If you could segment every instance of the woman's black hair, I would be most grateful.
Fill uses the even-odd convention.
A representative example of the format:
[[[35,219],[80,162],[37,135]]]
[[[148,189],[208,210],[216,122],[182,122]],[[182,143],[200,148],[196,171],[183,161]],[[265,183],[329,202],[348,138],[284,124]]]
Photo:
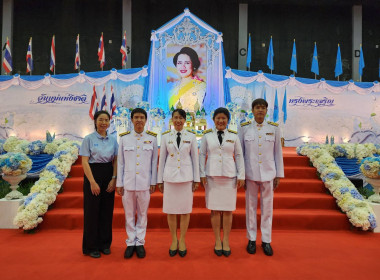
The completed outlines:
[[[108,117],[110,121],[110,115],[107,111],[101,110],[102,111],[97,111],[94,116],[94,122],[95,130],[97,130],[96,122],[98,117],[102,114],[106,114]]]
[[[221,108],[217,108],[214,112],[213,116],[213,120],[215,120],[215,117],[219,114],[223,114],[227,116],[228,120],[230,120],[230,112],[228,111],[229,110],[223,107],[219,107]]]
[[[140,108],[136,108],[132,110],[131,115],[131,119],[133,119],[134,114],[137,113],[141,113],[145,115],[145,119],[147,119],[147,113],[144,109]]]
[[[179,116],[180,114],[186,121],[186,112],[182,109],[175,109],[172,113],[172,118],[174,115],[174,113],[178,112]]]
[[[189,56],[191,60],[193,69],[193,71],[196,71],[200,66],[200,61],[198,55],[196,51],[189,47],[183,47],[173,58],[173,62],[176,67],[177,64],[178,56],[182,54],[185,54]]]
[[[258,105],[263,105],[267,108],[268,108],[268,104],[266,100],[261,98],[257,98],[259,99],[255,99],[252,103],[252,108],[253,110],[255,106]]]

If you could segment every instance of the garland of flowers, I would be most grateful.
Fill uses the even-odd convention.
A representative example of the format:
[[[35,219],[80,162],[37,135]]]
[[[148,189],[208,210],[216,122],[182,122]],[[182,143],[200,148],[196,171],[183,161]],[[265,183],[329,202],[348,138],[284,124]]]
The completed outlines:
[[[316,167],[325,185],[336,200],[338,205],[341,209],[348,217],[351,224],[364,230],[374,229],[377,225],[375,216],[372,208],[370,205],[357,190],[350,180],[347,178],[342,170],[335,161],[335,157],[340,156],[345,156],[348,158],[356,158],[361,159],[364,157],[371,156],[375,153],[377,153],[380,147],[373,144],[337,144],[333,145],[317,144],[305,144],[297,147],[297,153],[309,157],[314,167]]]
[[[80,146],[79,141],[70,141],[66,139],[58,139],[60,140],[55,140],[51,143],[47,143],[44,151],[50,153],[54,153],[54,157],[40,174],[40,178],[34,185],[23,203],[19,208],[16,216],[13,223],[24,230],[30,230],[37,227],[39,223],[43,221],[42,217],[47,211],[49,206],[54,202],[63,182],[67,176],[71,168],[71,165],[77,160]]]

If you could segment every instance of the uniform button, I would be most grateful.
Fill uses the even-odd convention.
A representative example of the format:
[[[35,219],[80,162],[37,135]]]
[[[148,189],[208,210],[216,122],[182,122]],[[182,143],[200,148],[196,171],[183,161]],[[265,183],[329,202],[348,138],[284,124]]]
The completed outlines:
[[[140,138],[137,138],[137,140],[140,140]]]
[[[177,160],[180,161],[180,159]]]
[[[136,174],[139,174],[139,172],[136,172]]]
[[[262,163],[260,160],[259,163]]]
[[[258,128],[258,130],[261,130],[261,128]]]
[[[219,162],[222,162],[220,159]]]
[[[140,147],[141,146],[137,146],[138,150]]]
[[[261,136],[258,137],[261,138]]]
[[[261,155],[261,153],[258,154]]]
[[[179,154],[179,152],[176,153]]]
[[[222,156],[222,154],[219,155]]]
[[[139,163],[135,164],[138,165],[139,165]]]
[[[180,169],[179,165],[178,168],[179,169]]]
[[[139,155],[136,156],[139,157]]]
[[[259,144],[259,148],[260,147],[263,145]]]

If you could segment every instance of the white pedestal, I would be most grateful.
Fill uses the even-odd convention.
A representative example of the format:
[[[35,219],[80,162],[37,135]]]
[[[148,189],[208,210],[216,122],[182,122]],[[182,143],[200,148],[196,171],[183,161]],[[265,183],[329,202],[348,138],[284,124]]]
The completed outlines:
[[[11,200],[7,200],[3,198],[4,199],[0,199],[0,229],[17,229],[18,227],[13,224],[13,221],[17,213],[17,211],[20,205],[24,202],[24,198],[20,199]]]
[[[375,233],[380,233],[380,204],[376,203],[370,203],[370,204],[372,207],[375,214],[377,225],[377,226],[374,230]]]

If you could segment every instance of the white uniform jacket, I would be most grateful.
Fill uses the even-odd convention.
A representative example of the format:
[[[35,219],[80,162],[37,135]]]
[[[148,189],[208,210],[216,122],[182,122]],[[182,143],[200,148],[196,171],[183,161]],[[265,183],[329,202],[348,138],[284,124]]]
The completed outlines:
[[[121,137],[120,137],[118,153],[117,180],[116,187],[124,187],[125,190],[132,191],[140,191],[149,190],[150,185],[156,185],[157,181],[157,167],[158,153],[157,140],[153,133],[145,130],[141,135],[133,131]]]
[[[168,182],[175,183],[192,181],[196,182],[200,182],[199,167],[199,160],[197,140],[194,134],[186,130],[181,130],[181,140],[179,148],[176,141],[177,137],[177,131],[174,130],[162,133],[158,172],[157,183]]]
[[[264,182],[273,180],[276,177],[284,177],[284,170],[280,131],[276,123],[267,122],[263,121],[262,126],[253,121],[252,122],[242,123],[238,133],[243,151],[245,166],[245,178],[254,181]]]
[[[240,180],[244,180],[245,176],[244,159],[240,141],[236,132],[228,130],[224,130],[224,136],[221,144],[220,145],[216,129],[206,131],[201,141],[200,152],[199,158],[200,158],[200,177],[213,176],[237,177]],[[206,160],[206,155],[207,157],[207,163]]]

